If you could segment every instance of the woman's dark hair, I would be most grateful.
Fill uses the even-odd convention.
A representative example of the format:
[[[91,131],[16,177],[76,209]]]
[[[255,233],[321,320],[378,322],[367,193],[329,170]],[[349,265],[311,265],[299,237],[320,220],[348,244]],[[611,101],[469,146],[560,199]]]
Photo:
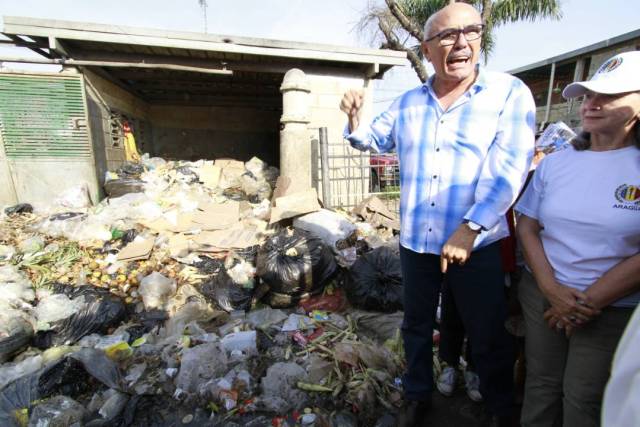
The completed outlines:
[[[575,150],[580,151],[586,150],[590,148],[591,144],[590,137],[590,133],[583,131],[574,138],[571,142]],[[636,121],[636,122],[632,131],[632,135],[635,141],[635,146],[640,150],[640,119]]]

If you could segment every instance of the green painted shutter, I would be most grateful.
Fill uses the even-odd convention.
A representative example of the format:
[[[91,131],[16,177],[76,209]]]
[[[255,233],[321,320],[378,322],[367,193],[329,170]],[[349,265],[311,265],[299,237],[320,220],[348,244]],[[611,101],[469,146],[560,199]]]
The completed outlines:
[[[3,140],[7,157],[11,159],[88,158],[92,156],[86,123],[85,105],[82,76],[51,76],[6,74],[0,74],[0,130]]]

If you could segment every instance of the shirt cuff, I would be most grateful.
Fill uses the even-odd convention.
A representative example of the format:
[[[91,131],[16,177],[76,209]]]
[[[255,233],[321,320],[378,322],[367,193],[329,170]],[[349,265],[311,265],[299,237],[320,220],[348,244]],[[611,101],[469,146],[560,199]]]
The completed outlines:
[[[484,230],[490,230],[500,222],[501,215],[497,215],[491,207],[486,204],[480,203],[472,206],[464,217],[465,220],[473,222],[482,226]]]
[[[364,151],[368,150],[371,146],[371,141],[369,137],[365,126],[359,126],[357,130],[353,132],[350,132],[350,128],[348,122],[343,132],[343,136],[350,144],[353,148]]]
[[[348,139],[351,134],[351,132],[350,128],[349,123],[347,123],[343,131],[343,137],[344,139]]]

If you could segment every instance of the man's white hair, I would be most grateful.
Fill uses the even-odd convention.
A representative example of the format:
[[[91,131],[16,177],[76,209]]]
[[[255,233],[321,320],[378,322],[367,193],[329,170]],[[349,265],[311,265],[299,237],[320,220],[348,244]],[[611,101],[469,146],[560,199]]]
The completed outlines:
[[[424,40],[428,39],[430,36],[430,32],[434,22],[439,12],[439,11],[435,13],[431,14],[425,23],[423,32],[423,36]]]
[[[442,10],[447,8],[451,5],[448,5],[429,16],[429,17],[425,23],[423,32],[423,36],[424,40],[425,40],[433,36],[430,32],[434,22]],[[477,9],[468,3],[464,2],[457,2],[452,5],[457,5],[463,4],[473,8],[477,13]]]

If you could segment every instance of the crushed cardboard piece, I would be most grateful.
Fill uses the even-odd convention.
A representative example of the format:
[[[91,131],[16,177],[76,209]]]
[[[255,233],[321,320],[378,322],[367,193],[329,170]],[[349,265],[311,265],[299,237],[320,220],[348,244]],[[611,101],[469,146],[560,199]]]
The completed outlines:
[[[238,160],[226,158],[220,158],[222,159],[217,159],[215,162],[215,166],[217,166],[222,169],[228,168],[233,169],[240,169],[244,170],[244,162]]]
[[[246,171],[243,162],[235,160],[229,159],[221,159],[216,161],[216,166],[221,167],[221,176],[218,185],[220,188],[225,189],[233,187],[240,185],[240,178]]]
[[[118,254],[117,259],[120,261],[128,261],[143,260],[148,259],[150,255],[154,245],[154,239],[146,239],[139,237],[135,239],[123,248]]]
[[[199,251],[204,252],[218,252],[230,249],[244,249],[259,244],[260,240],[259,235],[261,232],[256,225],[242,225],[230,229],[210,231],[204,231],[193,238],[194,242],[200,245]]]
[[[271,213],[270,224],[289,218],[317,211],[321,209],[321,207],[318,201],[318,196],[316,190],[312,188],[310,190],[294,193],[281,197],[275,199],[275,205],[272,209]]]
[[[353,209],[353,213],[362,217],[366,221],[376,226],[382,226],[396,230],[400,230],[400,222],[396,214],[390,211],[384,203],[377,196],[371,196],[363,201]]]
[[[170,256],[175,258],[179,258],[187,256],[189,252],[189,241],[188,237],[183,234],[179,233],[173,235],[169,238],[168,245]]]
[[[159,232],[170,231],[176,233],[185,232],[198,227],[198,225],[193,224],[194,213],[180,213],[176,211],[171,211],[173,212],[166,213],[162,216],[154,220],[149,221],[147,220],[142,220],[138,222],[145,227],[150,229],[155,232]]]
[[[219,230],[232,227],[238,223],[240,219],[240,203],[236,201],[230,201],[226,203],[214,203],[202,204],[200,207],[201,210],[194,213],[193,218],[194,225],[201,229],[206,231],[213,230]]]
[[[218,187],[219,182],[221,178],[222,168],[219,166],[211,164],[212,165],[206,164],[200,168],[199,174],[199,178],[202,183],[206,187],[210,189],[214,189]]]

